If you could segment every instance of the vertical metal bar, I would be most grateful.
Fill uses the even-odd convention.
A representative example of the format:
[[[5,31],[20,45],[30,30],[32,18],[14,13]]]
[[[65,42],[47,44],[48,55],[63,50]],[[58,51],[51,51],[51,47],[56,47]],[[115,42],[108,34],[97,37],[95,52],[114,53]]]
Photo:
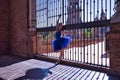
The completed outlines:
[[[92,45],[91,35],[89,40],[90,42],[90,64],[92,64],[92,53],[93,55],[92,51],[92,47],[91,43]],[[89,29],[90,29],[90,28],[89,27]]]
[[[60,2],[61,1],[57,0],[58,2],[58,16],[60,13]]]
[[[108,63],[107,65],[108,62],[108,58],[107,60],[108,56],[108,53],[106,47],[106,37],[105,35],[104,42],[104,49],[106,56],[105,62],[105,66],[108,67]],[[106,35],[107,31],[105,28],[105,33]],[[106,28],[108,28],[107,25]]]
[[[56,15],[58,16],[60,13],[60,4],[59,6],[60,2],[59,0],[56,0],[56,2],[58,13]],[[57,5],[57,3],[58,3],[58,4]]]
[[[77,45],[76,47],[77,40],[77,36],[76,32],[77,34],[77,29],[73,30],[75,31],[75,45],[74,43],[75,47],[75,52],[74,57],[75,59],[74,58],[75,62],[77,57],[76,56],[77,53],[76,50]],[[74,24],[78,23],[77,22],[77,16],[76,18],[77,14],[77,11],[76,6],[77,6],[75,2],[75,11],[73,13],[75,17],[75,21]]]
[[[47,20],[47,27],[48,27],[48,0],[46,0],[46,8],[47,10],[46,10],[46,20]],[[49,51],[48,51],[49,50],[49,45],[48,45],[49,39],[47,38],[47,55],[48,55]],[[47,36],[48,37],[48,36]]]
[[[88,0],[87,1],[86,5],[87,3],[87,23],[88,21]]]
[[[103,52],[103,46],[104,48],[103,44],[103,40],[104,42],[103,37],[103,31],[102,31],[104,27],[102,27],[101,34],[101,57],[104,53]],[[103,58],[101,58],[101,66],[103,66]]]
[[[70,47],[71,47],[70,52],[71,53],[67,56],[70,56],[70,60],[72,60],[71,55],[73,52],[72,51],[73,47],[72,49],[73,40],[74,39],[72,39]],[[71,35],[72,36],[72,32],[71,34],[72,30],[70,30],[70,37]],[[71,37],[71,38],[72,38],[72,37]]]
[[[77,53],[77,41],[78,41],[76,32],[79,30],[75,29],[75,55],[74,53],[75,57],[75,62],[77,57],[76,55]],[[75,22],[76,24],[76,21]]]
[[[79,18],[80,16],[80,22],[77,23],[82,23],[82,1],[80,0],[79,3],[79,8],[80,6],[79,11],[79,16],[80,14]]]
[[[80,43],[82,48],[83,46],[84,34],[84,29],[83,28],[81,29],[80,30],[82,38],[81,36],[81,42]],[[83,60],[83,50],[84,49],[80,48],[81,59],[81,63]],[[80,0],[80,5],[82,10],[82,0]],[[81,16],[82,17],[83,17],[82,14],[83,15],[81,11]],[[81,18],[81,19],[82,19],[83,18]],[[84,23],[84,20],[83,21]]]
[[[64,25],[64,20],[63,22],[64,18],[64,10],[65,6],[64,8],[64,2],[63,4],[64,0],[61,1],[61,0],[60,1],[60,14],[62,14],[61,21]],[[62,1],[63,1],[63,2],[62,3]],[[62,7],[62,5],[63,5],[63,6]]]
[[[83,48],[84,46],[83,51],[83,61],[85,64],[85,37],[86,39],[85,34],[85,29],[87,28],[84,28],[84,32],[83,39]]]
[[[85,22],[85,1],[87,0],[83,0],[83,22]]]
[[[83,43],[84,31],[83,29],[80,30],[81,34],[81,40],[80,44],[81,44],[80,52],[81,56],[81,60],[80,60],[82,63],[82,57],[83,59],[82,55],[83,51],[82,53],[83,49],[82,51]]]
[[[105,53],[103,54],[106,54],[105,62],[105,66],[107,66],[107,52],[105,51],[105,35],[107,31],[106,29],[109,27],[105,26],[104,29],[105,29],[103,37],[104,37],[104,41],[103,39],[104,43],[103,42],[104,45],[103,45]],[[105,9],[106,19],[107,21],[107,9],[108,11],[107,6],[107,0],[105,2]]]
[[[92,15],[92,1],[90,0],[90,21],[91,23]]]
[[[56,23],[57,17],[56,16],[57,10],[57,6],[55,4],[55,0],[53,0],[53,9],[54,13],[53,16],[54,20],[54,24],[56,27]]]
[[[54,14],[53,10],[54,6],[53,7],[53,2],[52,1],[54,0],[51,0],[50,4],[51,6],[51,17],[50,15],[51,21],[52,19],[51,25],[54,26],[54,21],[53,14]]]
[[[73,29],[73,35],[74,33],[73,39],[74,41],[72,46],[74,46],[73,51],[75,55],[75,38],[76,34],[75,33],[75,29]],[[72,53],[73,59],[73,61],[75,57]],[[72,23],[73,25],[73,20]]]
[[[99,27],[95,27],[97,28],[96,32],[97,42],[98,44],[99,40]],[[97,56],[97,64],[99,64],[99,45],[97,44],[97,51],[98,49],[97,53],[98,51]],[[97,0],[97,19],[99,16],[99,0]]]
[[[62,23],[64,23],[64,7],[65,9],[64,4],[64,0],[62,0],[62,12],[63,16],[62,19]]]
[[[75,24],[73,22],[73,15],[72,17],[73,13],[73,9],[71,11],[71,17],[70,21],[71,19],[71,24]],[[71,3],[72,5],[74,4],[72,3]],[[71,7],[73,8],[73,6]]]
[[[101,10],[103,10],[103,0],[101,0]]]
[[[80,35],[78,31],[78,35],[77,48],[77,62],[81,61],[80,60],[80,50],[79,52],[80,46]],[[79,29],[78,29],[79,31],[81,30]]]
[[[57,19],[59,12],[58,10],[59,9],[59,6],[58,6],[59,4],[58,0],[56,0],[57,1],[55,6],[56,6],[56,14],[55,14],[55,18],[57,20]],[[55,10],[55,7],[54,7]],[[58,8],[58,9],[57,8]],[[56,25],[56,24],[55,25]]]
[[[93,19],[95,19],[95,0],[93,0]]]
[[[103,40],[103,31],[102,33],[103,27],[101,27],[101,32],[100,30],[101,38],[101,56],[103,53],[103,42],[102,44]],[[103,0],[101,0],[101,12],[102,14],[103,7]],[[103,58],[101,58],[101,67],[103,64]],[[101,16],[101,21],[102,19],[102,15]]]
[[[78,61],[77,59],[78,63],[80,61],[79,56],[80,51],[79,53],[80,43],[80,35],[78,31],[79,38],[78,36],[78,42],[77,46],[78,44],[77,48],[78,46],[77,55]],[[81,30],[79,29],[78,29],[79,31]]]
[[[56,14],[57,13],[57,8],[55,6],[55,0],[53,0],[53,7],[54,15],[53,13],[54,23],[55,27],[56,25],[56,19],[55,10],[56,10]],[[56,9],[55,9],[55,8],[56,8]]]
[[[105,9],[106,21],[107,19],[107,0],[105,0]]]
[[[47,28],[48,26],[48,0],[46,2],[47,7],[47,11],[46,14],[47,12],[46,16],[47,15],[46,19],[47,17]]]
[[[89,41],[87,36],[86,40],[87,38],[87,44],[86,42],[87,48],[87,54],[86,52],[87,56],[87,64],[89,59],[88,58],[89,53],[88,49]],[[88,28],[87,29],[88,31]],[[88,33],[87,34],[88,36]]]
[[[65,18],[64,19],[66,20],[65,23],[66,24],[67,19],[66,19],[68,12],[67,11],[67,7],[66,0],[64,0],[65,7],[64,5],[65,9],[64,8],[65,12]]]
[[[95,55],[96,57],[95,49],[96,47],[95,46],[96,42],[95,37],[95,27],[93,27],[92,36],[94,37],[92,37],[94,41],[94,50],[93,48],[94,52],[94,55],[93,53],[94,57],[94,64],[96,64],[96,59]],[[93,35],[93,33],[94,33],[94,34]]]
[[[93,53],[94,59],[94,65],[95,63],[95,34],[92,33],[95,33],[95,27],[93,27],[91,33],[94,45],[93,51],[94,49]],[[93,0],[93,17],[95,20],[95,0]]]
[[[111,0],[110,1],[109,5],[110,4],[109,8],[110,6],[110,11],[109,15],[110,15],[109,17],[111,17],[111,12],[112,11],[111,6],[112,3]]]
[[[84,40],[83,44],[84,42],[83,54],[83,60],[85,63],[85,58],[86,60],[85,55],[85,28],[84,31]],[[84,9],[83,14],[83,22],[85,22],[85,0],[83,0],[83,11]]]
[[[73,14],[75,19],[75,22],[73,19],[73,24],[76,24],[76,12],[77,14],[76,9],[76,2],[75,5],[75,10],[73,10]],[[76,28],[74,31],[76,32]],[[73,17],[73,16],[72,15],[72,17]]]
[[[99,0],[97,0],[97,17],[99,17]]]

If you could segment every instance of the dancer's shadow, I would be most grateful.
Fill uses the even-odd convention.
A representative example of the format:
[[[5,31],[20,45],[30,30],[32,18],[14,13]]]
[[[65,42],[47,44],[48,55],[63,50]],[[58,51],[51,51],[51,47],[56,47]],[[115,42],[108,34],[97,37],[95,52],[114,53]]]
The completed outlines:
[[[14,80],[27,80],[25,79],[32,80],[41,80],[48,76],[49,75],[53,73],[49,70],[52,68],[56,66],[57,65],[53,65],[52,67],[45,69],[37,68],[29,69],[26,73],[26,75],[16,79]]]

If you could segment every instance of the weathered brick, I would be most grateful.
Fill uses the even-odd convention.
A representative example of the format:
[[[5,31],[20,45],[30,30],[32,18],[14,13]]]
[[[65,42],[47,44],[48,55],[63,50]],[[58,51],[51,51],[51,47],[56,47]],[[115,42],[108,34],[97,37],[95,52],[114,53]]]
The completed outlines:
[[[0,0],[0,54],[8,53],[9,51],[9,45],[10,47],[9,39],[10,35],[9,37],[10,32],[9,34],[10,31],[9,30],[10,27],[9,26],[9,8],[8,1],[10,0]]]
[[[115,23],[111,24],[111,30],[107,35],[108,40],[109,38],[109,44],[110,50],[109,48],[110,58],[110,69],[118,73],[119,76],[120,74],[120,26],[119,28],[120,24],[120,23]]]

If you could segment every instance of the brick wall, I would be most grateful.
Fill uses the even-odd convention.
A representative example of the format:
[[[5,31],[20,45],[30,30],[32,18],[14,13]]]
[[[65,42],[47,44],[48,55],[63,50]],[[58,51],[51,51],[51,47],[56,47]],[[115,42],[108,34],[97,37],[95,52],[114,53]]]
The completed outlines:
[[[28,17],[29,19],[29,15],[28,12],[29,14],[28,5],[27,6],[28,2],[27,1],[29,0],[10,0],[10,18],[11,22],[9,23],[11,23],[10,34],[11,39],[10,37],[11,51],[11,53],[19,56],[28,57],[34,57],[34,53],[36,53],[35,49],[34,49],[35,47],[34,46],[35,42],[33,42],[34,39],[33,38],[34,36],[32,35],[36,33],[32,31],[29,31],[29,22],[27,21],[29,21]]]
[[[12,0],[10,1],[11,9],[11,14],[10,12],[11,16],[11,53],[15,54],[16,55],[23,56],[27,56],[28,52],[28,34],[27,36],[28,32],[27,17],[27,0]]]
[[[9,23],[9,7],[8,0],[0,0],[0,54],[2,54],[9,53],[10,49],[9,45],[10,47],[10,41],[9,43],[10,36],[9,35],[10,31],[9,28],[10,30]]]
[[[111,26],[111,30],[107,35],[107,36],[109,40],[109,46],[110,60],[110,69],[113,70],[113,71],[115,74],[120,76],[120,23],[112,23]]]

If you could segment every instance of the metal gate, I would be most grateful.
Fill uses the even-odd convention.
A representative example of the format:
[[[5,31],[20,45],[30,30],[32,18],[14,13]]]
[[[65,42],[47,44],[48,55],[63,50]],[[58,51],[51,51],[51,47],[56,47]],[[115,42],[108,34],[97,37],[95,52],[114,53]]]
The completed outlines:
[[[110,66],[109,59],[109,54],[106,49],[106,40],[105,35],[109,30],[110,32],[110,19],[111,17],[114,13],[113,9],[114,7],[114,0],[36,0],[36,4],[37,22],[37,55],[44,56],[55,59],[58,59],[59,55],[59,52],[53,52],[52,45],[52,40],[54,40],[54,36],[55,32],[56,21],[58,17],[58,15],[62,15],[62,17],[60,20],[64,25],[65,26],[64,33],[65,36],[70,36],[72,39],[69,47],[65,50],[64,51],[64,56],[63,61],[74,62],[74,63],[83,64],[87,65],[92,66],[109,69],[109,64]]]

